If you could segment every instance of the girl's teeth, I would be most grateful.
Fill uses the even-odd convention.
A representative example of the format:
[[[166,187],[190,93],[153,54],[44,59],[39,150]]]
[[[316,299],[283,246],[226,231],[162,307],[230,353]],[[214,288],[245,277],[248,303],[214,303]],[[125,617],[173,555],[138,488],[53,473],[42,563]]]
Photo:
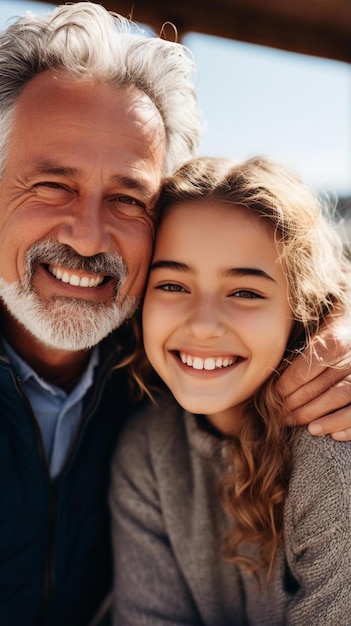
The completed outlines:
[[[229,366],[233,364],[234,360],[228,357],[218,357],[214,358],[210,357],[203,359],[200,357],[193,357],[182,352],[180,356],[182,363],[187,365],[192,368],[197,370],[201,370],[203,369],[208,371],[213,370],[217,368],[224,368]]]
[[[207,370],[214,370],[216,366],[215,361],[213,358],[206,358],[204,364],[204,369]]]
[[[193,368],[198,370],[202,370],[204,366],[203,361],[201,358],[197,357],[196,356],[193,360],[192,368],[193,366]]]

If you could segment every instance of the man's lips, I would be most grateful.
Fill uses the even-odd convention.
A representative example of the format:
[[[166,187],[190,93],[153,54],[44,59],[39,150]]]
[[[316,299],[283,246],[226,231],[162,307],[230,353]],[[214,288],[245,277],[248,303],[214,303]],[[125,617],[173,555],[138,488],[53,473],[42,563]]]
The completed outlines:
[[[101,285],[106,277],[102,275],[81,274],[76,271],[70,270],[54,265],[48,265],[47,268],[48,272],[57,279],[64,283],[84,288],[88,287],[92,288]]]
[[[203,357],[191,355],[183,351],[179,351],[178,355],[182,363],[196,370],[205,370],[209,371],[219,369],[224,369],[229,367],[243,360],[243,358],[237,355],[225,356],[213,356]]]

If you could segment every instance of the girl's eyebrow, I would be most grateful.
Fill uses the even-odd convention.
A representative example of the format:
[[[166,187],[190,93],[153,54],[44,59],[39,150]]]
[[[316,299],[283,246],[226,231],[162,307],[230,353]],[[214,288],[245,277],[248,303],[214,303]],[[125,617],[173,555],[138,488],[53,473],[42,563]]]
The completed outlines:
[[[265,271],[258,268],[246,267],[232,268],[225,268],[219,273],[224,277],[236,277],[253,276],[276,282],[274,278]],[[196,272],[193,268],[187,264],[181,262],[169,260],[158,260],[151,264],[150,268],[150,272],[159,269],[166,269],[184,272]]]
[[[255,276],[266,279],[275,282],[277,281],[273,277],[263,270],[256,268],[246,267],[238,268],[229,268],[225,269],[220,273],[225,277],[245,276],[249,275]]]
[[[150,271],[158,269],[168,269],[178,271],[189,272],[193,271],[191,266],[187,265],[187,264],[175,261],[167,260],[160,260],[151,264],[150,269]]]

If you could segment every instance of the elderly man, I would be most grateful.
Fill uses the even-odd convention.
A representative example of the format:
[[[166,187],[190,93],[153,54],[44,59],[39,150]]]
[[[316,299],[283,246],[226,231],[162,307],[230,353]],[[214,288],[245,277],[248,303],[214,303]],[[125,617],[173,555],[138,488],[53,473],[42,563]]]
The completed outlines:
[[[133,315],[144,287],[153,240],[153,210],[162,177],[194,153],[200,129],[200,118],[192,83],[193,63],[182,46],[135,32],[128,21],[108,13],[100,5],[84,3],[60,7],[46,18],[30,14],[9,26],[0,36],[0,164],[1,232],[0,277],[2,354],[0,364],[1,429],[0,596],[0,623],[6,626],[87,626],[101,603],[111,583],[111,556],[107,494],[110,459],[117,436],[129,412],[123,369],[110,371],[132,348],[126,320]],[[318,365],[309,369],[310,387],[291,394],[291,405],[301,423],[324,414],[326,410],[305,410],[300,406],[329,386],[334,376],[327,373],[319,390]],[[334,431],[350,425],[350,413],[342,409]],[[347,401],[334,390],[329,411],[341,408]],[[284,382],[289,395],[296,387],[293,374]],[[333,362],[340,360],[344,353],[340,342]],[[321,425],[330,430],[330,416]],[[349,374],[346,367],[338,377]]]

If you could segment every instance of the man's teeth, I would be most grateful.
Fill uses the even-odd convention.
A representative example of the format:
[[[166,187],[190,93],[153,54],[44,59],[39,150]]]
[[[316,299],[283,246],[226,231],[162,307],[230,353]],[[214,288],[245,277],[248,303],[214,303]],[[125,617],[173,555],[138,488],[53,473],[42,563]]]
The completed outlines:
[[[219,368],[226,368],[234,363],[234,359],[230,357],[216,357],[214,358],[210,357],[203,359],[199,356],[194,357],[180,351],[180,357],[183,363],[194,369],[199,370],[213,370]]]
[[[49,266],[49,270],[52,275],[59,280],[63,282],[74,286],[85,287],[96,287],[102,283],[105,276],[99,275],[93,277],[89,276],[79,276],[73,273],[68,272],[68,271],[58,267]]]

